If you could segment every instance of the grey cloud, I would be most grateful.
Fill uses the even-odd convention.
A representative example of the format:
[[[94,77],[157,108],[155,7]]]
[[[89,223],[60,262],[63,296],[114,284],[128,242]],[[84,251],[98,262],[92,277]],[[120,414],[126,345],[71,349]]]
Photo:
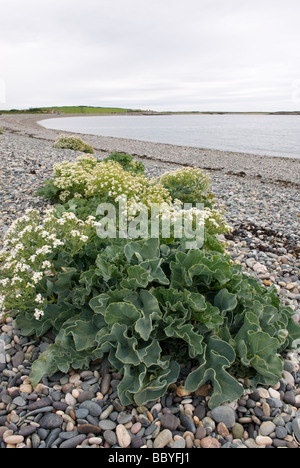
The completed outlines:
[[[298,25],[300,10],[300,0],[188,0],[184,2],[176,0],[86,0],[82,3],[77,0],[26,0],[11,0],[1,5],[0,30],[0,82],[5,83],[6,101],[4,108],[52,105],[119,105],[137,108],[211,110],[261,110],[294,109],[299,102],[297,89],[300,72],[300,31]]]

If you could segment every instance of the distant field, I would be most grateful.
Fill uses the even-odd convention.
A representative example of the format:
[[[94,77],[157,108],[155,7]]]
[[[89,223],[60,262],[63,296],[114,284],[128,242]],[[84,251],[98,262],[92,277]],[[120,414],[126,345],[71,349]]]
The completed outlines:
[[[103,113],[117,113],[138,112],[142,111],[129,109],[119,108],[96,107],[88,106],[63,106],[61,107],[53,107],[33,108],[22,110],[18,109],[6,110],[0,110],[0,113],[4,114],[8,114],[13,113],[13,114],[26,113],[54,113],[59,112],[69,114],[91,114],[98,113],[96,114]]]
[[[65,106],[67,107],[61,107],[43,108],[44,111],[50,111],[68,113],[85,113],[89,114],[94,113],[125,113],[131,111],[131,109],[117,108],[94,107],[84,106],[77,106],[71,107]]]

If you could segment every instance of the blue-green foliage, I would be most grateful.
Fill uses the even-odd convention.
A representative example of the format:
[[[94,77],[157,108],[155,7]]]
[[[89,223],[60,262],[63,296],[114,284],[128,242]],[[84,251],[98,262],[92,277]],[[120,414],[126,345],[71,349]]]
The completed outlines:
[[[243,274],[238,266],[231,263],[229,258],[218,252],[195,250],[186,252],[181,244],[161,245],[158,239],[110,242],[99,251],[99,246],[88,246],[86,251],[77,259],[69,259],[69,266],[52,281],[47,280],[46,288],[48,297],[55,297],[55,302],[47,306],[44,317],[38,322],[29,314],[18,317],[18,324],[25,334],[42,336],[51,327],[57,334],[56,342],[33,364],[31,375],[34,386],[44,377],[60,370],[66,373],[70,367],[79,368],[88,366],[90,361],[107,356],[113,368],[124,376],[118,388],[119,398],[124,405],[135,403],[141,405],[162,396],[170,384],[176,381],[179,375],[179,364],[193,359],[196,367],[187,378],[186,389],[192,391],[208,381],[214,386],[209,406],[214,407],[225,401],[232,401],[242,395],[243,388],[235,376],[254,378],[254,383],[275,384],[279,379],[284,366],[279,352],[300,337],[299,328],[292,319],[293,311],[280,303],[275,288],[265,289],[254,280]],[[68,264],[68,258],[63,258],[56,261]]]

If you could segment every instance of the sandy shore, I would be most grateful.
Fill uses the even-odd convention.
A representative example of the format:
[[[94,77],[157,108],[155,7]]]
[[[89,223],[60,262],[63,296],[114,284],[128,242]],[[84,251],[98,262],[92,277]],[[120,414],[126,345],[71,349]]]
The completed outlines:
[[[212,172],[219,171],[226,174],[255,179],[287,185],[300,185],[300,159],[274,157],[205,149],[147,142],[135,140],[82,134],[78,134],[94,147],[99,152],[126,152],[146,160],[152,160],[161,163],[173,163],[180,165],[196,166]],[[18,115],[0,115],[0,125],[6,131],[33,138],[51,141],[55,140],[61,131],[47,129],[36,123],[50,118],[62,118],[66,115],[36,115],[20,114]],[[68,114],[68,117],[76,116]]]

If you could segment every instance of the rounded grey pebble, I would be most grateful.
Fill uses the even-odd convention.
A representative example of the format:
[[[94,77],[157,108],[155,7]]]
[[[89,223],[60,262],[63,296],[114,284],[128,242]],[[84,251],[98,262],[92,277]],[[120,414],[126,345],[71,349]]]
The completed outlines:
[[[86,435],[82,434],[80,434],[70,439],[66,440],[60,444],[60,448],[70,449],[75,448],[79,445],[86,439]]]
[[[104,438],[107,443],[112,446],[117,444],[117,437],[115,433],[111,430],[106,430],[103,435]]]

